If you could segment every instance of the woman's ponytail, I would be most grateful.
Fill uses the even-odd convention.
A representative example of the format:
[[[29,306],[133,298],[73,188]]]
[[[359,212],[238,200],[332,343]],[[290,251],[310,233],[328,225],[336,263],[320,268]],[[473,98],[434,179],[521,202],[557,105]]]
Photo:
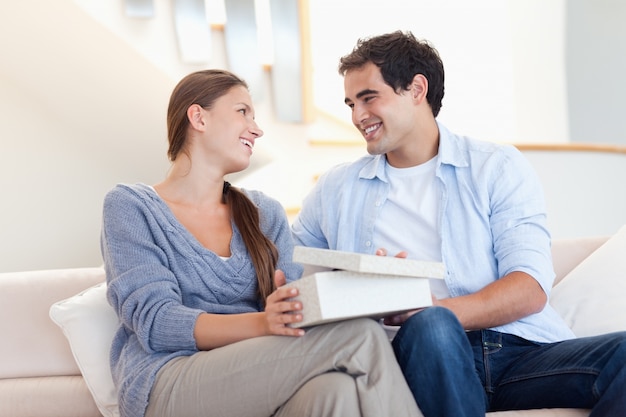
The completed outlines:
[[[229,204],[234,221],[242,236],[245,245],[249,253],[256,272],[258,284],[258,292],[263,305],[265,305],[265,300],[276,288],[274,280],[274,275],[278,260],[278,251],[273,242],[266,237],[261,231],[259,213],[257,208],[251,200],[242,192],[225,181],[223,191],[223,201]]]

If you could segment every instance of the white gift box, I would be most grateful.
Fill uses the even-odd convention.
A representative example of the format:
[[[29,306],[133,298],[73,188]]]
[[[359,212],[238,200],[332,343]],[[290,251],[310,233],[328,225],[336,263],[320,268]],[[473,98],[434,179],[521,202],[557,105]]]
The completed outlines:
[[[295,299],[301,301],[303,306],[303,321],[292,325],[294,327],[306,327],[328,322],[359,317],[369,317],[376,318],[432,305],[429,279],[443,279],[445,272],[443,263],[411,260],[400,258],[378,256],[323,249],[306,248],[298,246],[294,251],[293,261],[309,266],[335,269],[311,273],[286,286],[298,288],[299,294]]]

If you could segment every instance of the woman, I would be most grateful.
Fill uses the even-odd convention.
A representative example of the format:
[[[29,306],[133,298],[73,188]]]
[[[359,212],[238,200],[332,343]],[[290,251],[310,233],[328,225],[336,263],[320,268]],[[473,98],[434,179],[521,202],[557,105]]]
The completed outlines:
[[[301,304],[291,299],[298,293],[281,285],[300,277],[301,267],[291,261],[293,247],[288,222],[280,204],[259,192],[238,190],[224,181],[224,175],[247,169],[256,140],[263,134],[254,120],[254,110],[246,83],[228,71],[208,70],[190,74],[181,80],[172,93],[168,109],[168,133],[171,168],[163,182],[155,185],[118,185],[105,196],[102,243],[108,286],[108,298],[122,322],[111,349],[112,374],[119,391],[119,403],[122,416],[170,416],[174,417],[225,416],[420,416],[383,331],[373,320],[363,319],[315,327],[305,332],[287,325],[301,320]]]

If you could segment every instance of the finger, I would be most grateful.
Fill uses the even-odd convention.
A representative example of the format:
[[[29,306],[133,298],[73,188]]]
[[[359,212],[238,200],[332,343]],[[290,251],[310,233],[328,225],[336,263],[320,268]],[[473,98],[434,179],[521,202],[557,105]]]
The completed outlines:
[[[384,248],[380,248],[376,250],[375,254],[378,256],[386,256],[387,254],[387,250]]]
[[[301,322],[302,320],[302,314],[298,312],[287,312],[277,316],[278,320],[278,322],[282,325],[286,325]]]
[[[292,299],[298,296],[299,292],[297,288],[283,286],[278,288],[267,297],[266,302],[266,309],[273,304],[279,303],[283,301],[288,299]]]
[[[301,313],[302,309],[302,303],[298,300],[294,300],[290,301],[277,301],[272,303],[268,303],[265,308],[266,313],[269,315],[268,320],[272,322],[279,320],[282,324],[285,322],[281,319],[277,319],[278,316],[285,314],[292,314]]]
[[[284,301],[275,303],[272,307],[271,313],[278,314],[287,314],[300,313],[302,309],[302,304],[298,301]]]
[[[272,328],[272,333],[278,335],[291,336],[295,336],[297,337],[302,336],[306,333],[304,329],[285,326],[280,326],[273,329]]]
[[[404,251],[402,251],[398,253],[394,256],[397,258],[407,258],[408,256],[408,252]]]
[[[400,315],[394,315],[386,317],[383,319],[383,323],[386,325],[398,325],[402,323]]]
[[[301,322],[302,320],[302,314],[298,313],[287,313],[268,316],[269,324],[269,328],[271,333],[279,335],[300,336],[306,332],[302,329],[299,329],[295,327],[290,326],[291,324]]]
[[[275,272],[274,279],[276,287],[279,288],[284,285],[286,284],[286,279],[285,275],[283,271],[277,269]]]

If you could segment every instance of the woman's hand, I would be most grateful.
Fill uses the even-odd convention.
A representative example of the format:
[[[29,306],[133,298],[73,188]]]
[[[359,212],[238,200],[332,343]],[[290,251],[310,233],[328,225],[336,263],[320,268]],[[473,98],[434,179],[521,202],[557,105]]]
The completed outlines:
[[[265,312],[266,325],[268,334],[294,336],[302,336],[306,332],[302,329],[290,328],[288,324],[294,323],[302,321],[302,313],[301,315],[302,306],[301,302],[291,299],[299,294],[297,289],[284,287],[286,280],[284,273],[280,270],[276,270],[275,275],[275,281],[277,289],[267,297],[266,301]]]

